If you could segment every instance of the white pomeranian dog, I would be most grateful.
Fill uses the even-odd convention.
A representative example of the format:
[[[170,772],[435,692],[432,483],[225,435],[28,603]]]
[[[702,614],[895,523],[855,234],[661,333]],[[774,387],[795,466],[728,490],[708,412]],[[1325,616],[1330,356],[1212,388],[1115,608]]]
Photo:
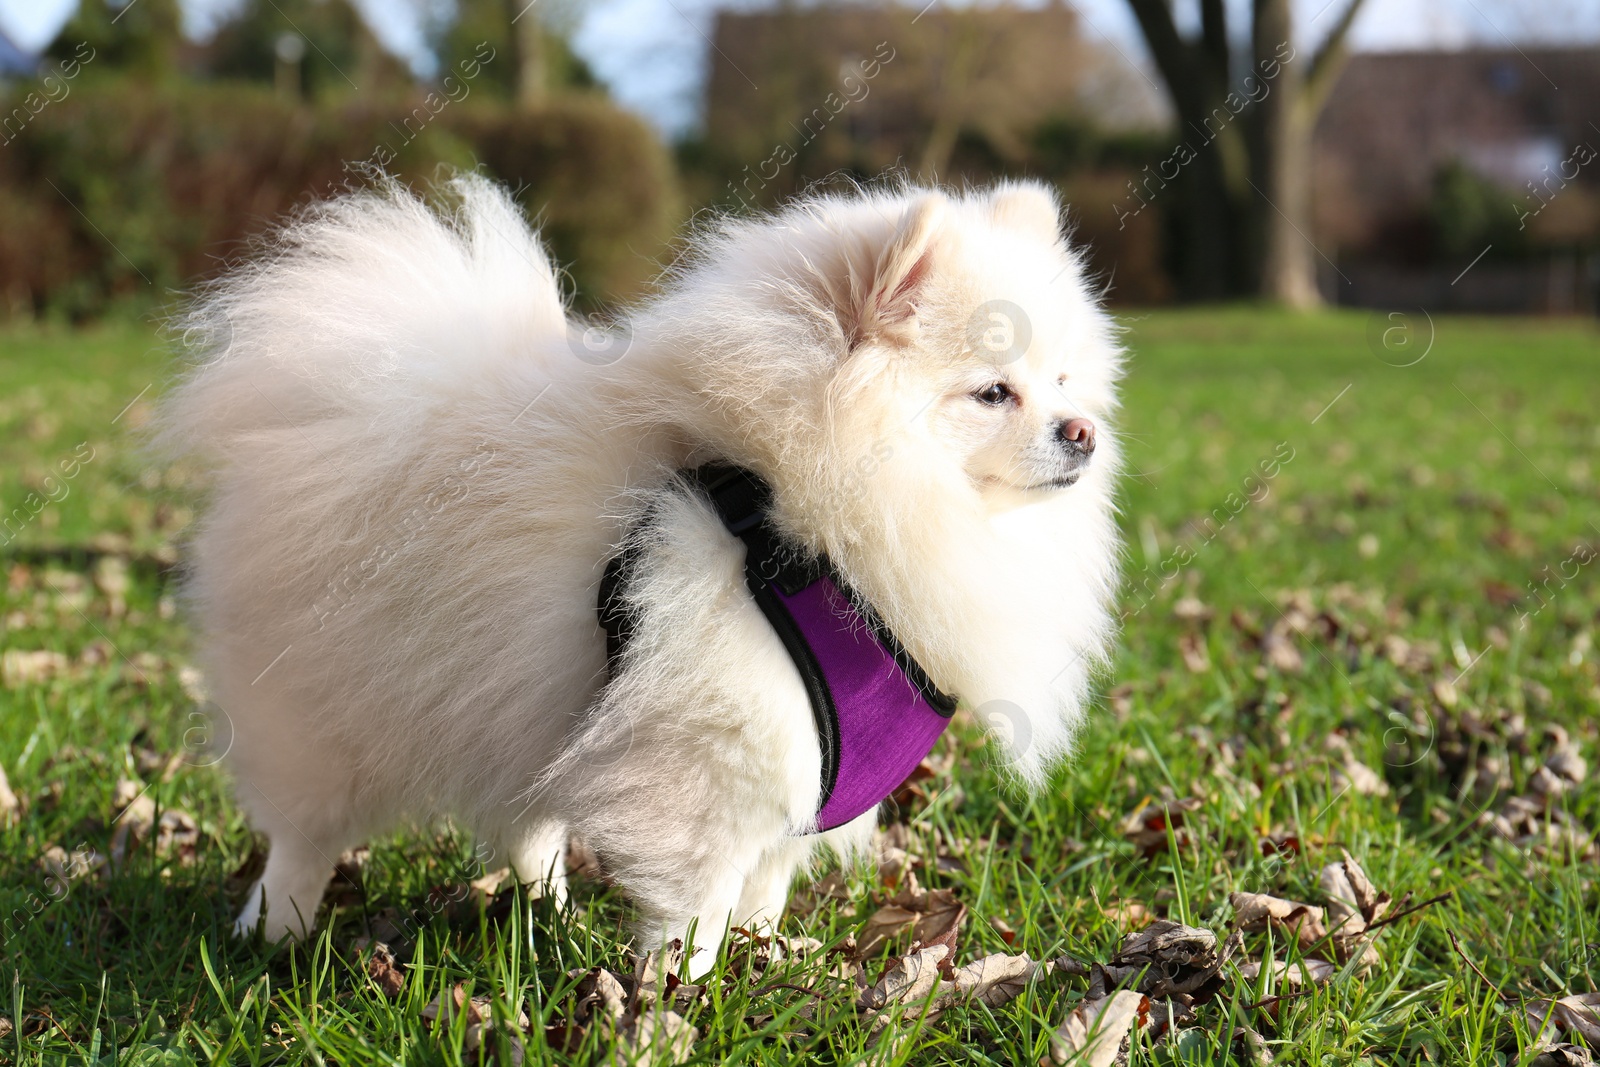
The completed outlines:
[[[1062,235],[1058,203],[1043,186],[1018,182],[960,195],[908,186],[807,197],[766,218],[724,220],[696,236],[655,297],[603,332],[571,320],[546,253],[508,197],[485,179],[459,177],[430,205],[393,183],[314,206],[198,300],[185,327],[199,361],[164,408],[166,444],[210,469],[211,496],[189,546],[187,593],[239,800],[271,845],[267,864],[236,925],[274,938],[308,932],[339,853],[404,820],[456,816],[507,857],[520,879],[562,893],[568,833],[585,841],[637,904],[644,941],[696,937],[693,973],[705,971],[728,927],[775,920],[797,870],[823,846],[849,858],[869,846],[879,803],[928,749],[956,701],[991,728],[1017,777],[1035,785],[1067,750],[1108,641],[1117,552],[1114,521],[1116,333]]]

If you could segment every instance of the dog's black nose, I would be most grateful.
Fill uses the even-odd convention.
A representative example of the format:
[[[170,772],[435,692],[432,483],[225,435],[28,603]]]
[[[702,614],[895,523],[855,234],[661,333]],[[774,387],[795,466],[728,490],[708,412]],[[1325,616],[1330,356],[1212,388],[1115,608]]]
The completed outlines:
[[[1057,440],[1066,451],[1087,455],[1093,453],[1095,446],[1095,426],[1090,420],[1083,418],[1072,418],[1061,421],[1057,429]]]

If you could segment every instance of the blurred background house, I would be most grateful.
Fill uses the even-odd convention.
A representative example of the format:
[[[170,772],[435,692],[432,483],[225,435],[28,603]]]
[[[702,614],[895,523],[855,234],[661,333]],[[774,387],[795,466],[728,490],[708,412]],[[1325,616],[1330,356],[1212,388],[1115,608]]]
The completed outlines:
[[[275,217],[381,168],[422,183],[453,167],[478,167],[511,186],[567,265],[580,306],[598,308],[641,294],[699,210],[759,211],[814,185],[872,179],[888,170],[958,185],[1023,174],[1055,183],[1068,203],[1074,234],[1118,305],[1247,298],[1289,303],[1594,315],[1600,296],[1600,8],[1554,2],[1532,17],[1514,0],[1103,0],[937,4],[610,0],[0,0],[0,316],[87,319],[125,309],[145,313],[213,271]],[[1482,22],[1472,35],[1438,29],[1428,50],[1374,50],[1409,38],[1405,10]]]
[[[1600,280],[1600,48],[1591,47],[1558,49],[1485,48],[1448,52],[1407,52],[1353,57],[1331,96],[1316,133],[1316,232],[1336,250],[1342,278],[1327,270],[1321,283],[1344,304],[1418,306],[1450,310],[1571,312],[1593,310]]]

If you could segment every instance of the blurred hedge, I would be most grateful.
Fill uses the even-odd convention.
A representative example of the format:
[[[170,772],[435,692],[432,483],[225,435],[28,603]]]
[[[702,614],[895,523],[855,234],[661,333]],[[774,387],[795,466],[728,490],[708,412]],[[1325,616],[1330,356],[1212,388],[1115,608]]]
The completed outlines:
[[[393,155],[387,169],[415,183],[439,177],[441,165],[483,168],[518,191],[530,217],[541,216],[556,259],[569,267],[581,304],[591,306],[629,298],[646,285],[680,217],[679,194],[669,155],[644,123],[598,98],[556,97],[538,111],[518,112],[465,100],[429,110],[420,103],[288,103],[263,88],[223,83],[154,90],[117,79],[78,86],[65,98],[46,106],[0,148],[0,313],[90,318],[120,304],[162,303],[244,251],[247,239],[297,205],[357,180],[352,165]],[[11,114],[20,94],[0,100],[0,114]]]

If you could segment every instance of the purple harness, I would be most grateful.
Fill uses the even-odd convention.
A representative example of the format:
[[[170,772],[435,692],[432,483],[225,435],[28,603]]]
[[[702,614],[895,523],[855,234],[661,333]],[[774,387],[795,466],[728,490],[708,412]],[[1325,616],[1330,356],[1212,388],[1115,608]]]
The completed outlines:
[[[838,827],[873,809],[907,779],[946,729],[956,701],[942,693],[869,608],[837,576],[828,562],[781,538],[766,519],[771,503],[771,489],[750,471],[724,466],[706,466],[683,474],[706,494],[725,526],[746,544],[746,586],[790,655],[806,689],[813,713],[822,757],[822,792],[815,825],[819,832]],[[613,669],[632,629],[624,593],[631,560],[626,551],[608,563],[600,588],[599,612]]]

